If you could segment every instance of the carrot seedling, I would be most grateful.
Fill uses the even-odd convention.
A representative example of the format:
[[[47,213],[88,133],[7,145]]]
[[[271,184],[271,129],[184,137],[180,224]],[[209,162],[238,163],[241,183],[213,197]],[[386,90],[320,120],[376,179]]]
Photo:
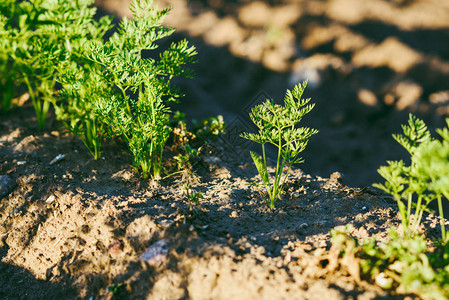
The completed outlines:
[[[258,133],[243,133],[241,136],[246,139],[256,142],[262,145],[262,158],[255,152],[250,153],[252,158],[261,177],[269,197],[269,208],[274,209],[283,187],[293,164],[305,161],[299,155],[306,147],[310,137],[318,132],[318,130],[306,127],[296,127],[303,117],[313,109],[314,104],[309,104],[311,98],[305,99],[301,98],[308,82],[304,82],[295,86],[293,90],[287,90],[284,100],[284,106],[275,103],[271,100],[267,100],[263,103],[252,108],[250,115],[251,119],[258,129]],[[268,171],[265,144],[273,144],[277,149],[277,160],[275,174],[272,180]],[[288,170],[284,173],[284,167],[288,164]],[[262,193],[262,189],[258,190]]]

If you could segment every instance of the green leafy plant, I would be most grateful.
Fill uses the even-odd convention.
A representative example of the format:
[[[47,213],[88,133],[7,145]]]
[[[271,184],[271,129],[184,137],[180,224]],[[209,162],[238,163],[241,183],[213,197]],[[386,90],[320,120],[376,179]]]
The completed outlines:
[[[189,187],[191,181],[197,180],[194,167],[195,163],[199,162],[199,157],[204,148],[206,150],[213,139],[224,132],[225,128],[225,124],[221,115],[203,120],[200,121],[192,120],[193,126],[188,127],[183,114],[178,111],[174,115],[171,122],[171,125],[173,129],[173,139],[169,142],[170,146],[170,151],[173,155],[171,172],[168,176],[178,174],[182,174],[182,180],[186,182]]]
[[[210,117],[206,119],[198,121],[197,119],[192,120],[193,125],[190,131],[194,134],[193,138],[203,143],[208,141],[211,137],[220,135],[224,133],[226,127],[222,116],[218,115],[217,117]]]
[[[387,161],[388,165],[380,167],[378,171],[381,176],[386,180],[384,184],[374,184],[374,186],[392,195],[398,204],[402,225],[406,236],[414,236],[417,232],[424,212],[432,201],[437,200],[440,217],[441,232],[443,244],[449,240],[446,235],[442,203],[443,197],[449,200],[449,132],[447,128],[437,130],[442,140],[432,138],[428,129],[423,121],[410,114],[408,125],[402,125],[403,135],[393,135],[396,141],[402,145],[411,155],[411,162],[408,167],[403,161]],[[446,121],[449,127],[449,119]]]
[[[94,100],[94,113],[106,127],[109,136],[121,136],[133,154],[135,167],[140,168],[143,177],[161,178],[163,151],[171,131],[169,124],[169,115],[170,109],[166,104],[170,101],[176,101],[181,95],[170,86],[171,79],[175,76],[191,77],[191,72],[183,66],[194,62],[195,48],[189,46],[186,40],[171,44],[168,49],[161,53],[158,60],[151,58],[142,58],[144,50],[155,50],[158,46],[155,42],[172,34],[174,29],[165,28],[161,26],[168,9],[158,11],[152,8],[153,1],[149,0],[141,1],[134,0],[131,5],[133,20],[123,18],[119,26],[119,30],[106,42],[93,41],[88,44],[84,53],[85,58],[91,61],[94,67],[90,70],[103,90]]]
[[[343,230],[331,229],[332,248],[337,249],[339,264],[345,264],[349,261],[353,264],[358,264],[357,270],[354,275],[370,281],[384,289],[391,290],[401,293],[413,293],[425,299],[447,299],[449,295],[449,247],[439,244],[433,254],[429,252],[426,239],[421,235],[416,235],[412,237],[407,237],[399,235],[396,229],[392,228],[389,232],[387,241],[380,243],[373,238],[363,242],[349,236],[352,226],[348,226]],[[355,270],[353,266],[349,269]]]
[[[111,27],[111,17],[102,17],[98,22],[94,18],[96,10],[93,6],[92,8],[93,0],[85,0],[80,6],[70,13],[71,24],[75,24],[66,35],[66,39],[63,44],[66,51],[65,59],[56,63],[57,80],[61,85],[62,88],[58,91],[57,97],[57,101],[54,105],[57,119],[62,122],[69,131],[81,137],[82,140],[95,159],[100,158],[101,140],[104,135],[103,124],[99,119],[94,109],[94,99],[100,96],[106,97],[111,95],[109,90],[104,88],[104,83],[95,70],[97,66],[86,58],[87,44],[95,42],[101,43],[106,33]]]
[[[109,97],[113,97],[110,90],[104,90],[101,78],[94,72],[90,71],[90,66],[88,63],[80,65],[73,61],[67,61],[65,64],[61,64],[58,80],[62,85],[62,89],[59,93],[59,100],[55,107],[57,117],[65,126],[72,133],[79,136],[89,151],[97,161],[101,155],[101,145],[102,139],[105,134],[104,123],[100,119],[94,105],[94,100],[99,96],[106,97],[109,93]]]
[[[11,105],[14,94],[13,86],[17,84],[18,70],[16,65],[11,58],[13,54],[13,43],[11,43],[12,38],[16,32],[13,33],[12,24],[15,14],[15,0],[5,0],[0,7],[0,113],[6,113],[11,107]]]
[[[251,152],[251,156],[261,177],[269,197],[268,208],[274,208],[293,164],[298,163],[302,163],[303,159],[299,155],[306,147],[310,137],[318,132],[318,130],[305,127],[295,127],[305,115],[313,109],[314,104],[308,104],[311,98],[305,99],[301,98],[304,91],[307,85],[307,81],[295,86],[293,90],[287,90],[284,100],[284,106],[277,104],[270,100],[263,103],[252,108],[250,115],[251,119],[258,128],[258,133],[243,133],[241,136],[246,139],[256,142],[262,145],[262,159],[256,152]],[[265,146],[268,142],[278,148],[276,169],[273,180],[271,180],[267,165],[267,160]],[[284,173],[284,166],[288,165],[288,170]]]
[[[171,165],[174,165],[175,172],[171,174],[183,173],[187,172],[193,174],[195,174],[191,164],[197,162],[201,151],[207,148],[214,138],[225,132],[225,123],[222,116],[212,117],[199,121],[194,119],[189,127],[184,119],[185,115],[179,112],[176,112],[173,117],[171,123],[173,130],[173,138],[170,142],[170,151],[176,155],[173,158],[175,163]]]
[[[204,198],[201,192],[197,192],[193,190],[192,191],[190,180],[186,180],[188,181],[184,184],[184,189],[185,193],[189,206],[189,210],[194,214],[198,214],[198,210],[194,207],[199,204],[199,200]]]
[[[126,288],[124,284],[114,284],[112,285],[107,287],[107,290],[111,292],[114,296],[118,296],[122,293],[126,293]]]
[[[45,0],[15,1],[8,0],[0,11],[0,36],[2,40],[0,48],[7,58],[0,58],[0,62],[7,67],[8,72],[2,72],[5,79],[2,84],[12,89],[12,83],[19,84],[23,83],[27,88],[35,110],[39,127],[42,131],[45,125],[45,121],[50,108],[56,101],[56,88],[57,70],[61,63],[71,58],[74,53],[79,54],[85,41],[98,38],[94,32],[101,31],[101,27],[93,19],[95,8],[91,7],[94,1],[90,0],[69,1],[59,0]],[[14,91],[6,89],[2,96],[2,110],[7,110]],[[101,18],[102,26],[107,18]]]

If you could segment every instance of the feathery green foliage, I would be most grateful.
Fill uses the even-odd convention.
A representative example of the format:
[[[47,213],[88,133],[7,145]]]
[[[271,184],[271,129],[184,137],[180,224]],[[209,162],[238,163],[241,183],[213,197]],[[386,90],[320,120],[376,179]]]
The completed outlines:
[[[2,40],[0,47],[9,57],[0,59],[3,66],[8,65],[8,72],[2,72],[3,81],[5,86],[12,87],[9,83],[24,84],[27,88],[35,109],[39,127],[42,131],[45,125],[45,120],[51,105],[55,103],[55,86],[57,75],[57,69],[59,64],[71,58],[72,54],[82,52],[82,45],[88,40],[102,38],[103,29],[109,26],[108,18],[103,18],[99,23],[92,20],[96,10],[92,6],[93,0],[66,1],[60,0],[56,1],[48,0],[31,0],[19,2],[15,1],[7,1],[0,11],[1,15],[0,20],[0,36]],[[2,110],[6,111],[9,108],[13,91],[6,89],[2,97]]]
[[[123,18],[114,34],[106,41],[105,34],[111,27],[111,18],[105,16],[96,22],[93,0],[42,0],[18,1],[6,0],[0,8],[0,83],[1,111],[8,111],[14,91],[7,88],[22,83],[27,87],[35,109],[40,130],[44,128],[46,116],[52,104],[55,108],[56,117],[74,134],[79,135],[96,160],[100,157],[101,143],[104,137],[121,136],[134,156],[134,165],[141,170],[143,177],[160,177],[162,170],[162,153],[171,131],[168,102],[179,100],[181,94],[170,85],[174,76],[191,77],[193,73],[185,66],[194,62],[195,49],[184,40],[172,44],[157,57],[145,58],[150,51],[158,48],[157,42],[173,33],[175,29],[163,27],[162,23],[169,9],[154,10],[152,0],[133,0],[131,4],[132,19]]]
[[[92,101],[92,108],[99,121],[107,127],[106,131],[109,136],[119,135],[124,139],[134,157],[134,165],[141,170],[143,177],[147,178],[151,175],[155,178],[160,178],[162,170],[162,153],[171,131],[169,124],[169,114],[170,110],[166,103],[170,101],[176,101],[180,95],[170,84],[172,78],[176,76],[191,77],[191,72],[183,66],[194,62],[195,48],[189,46],[186,40],[171,44],[167,50],[163,51],[158,60],[153,58],[142,58],[143,50],[155,50],[158,46],[155,42],[172,34],[174,29],[160,27],[168,9],[158,11],[152,8],[153,1],[149,0],[141,1],[134,0],[131,5],[133,20],[123,18],[116,33],[106,42],[94,41],[88,43],[83,55],[93,65],[89,70],[93,79],[87,82],[96,85],[97,95]]]
[[[388,161],[388,166],[381,166],[378,171],[381,176],[386,180],[384,184],[374,184],[374,186],[392,195],[397,202],[405,235],[412,236],[416,234],[424,212],[432,201],[437,200],[440,216],[442,240],[444,244],[449,240],[446,235],[442,202],[443,199],[449,200],[449,133],[448,128],[436,130],[443,140],[433,139],[424,122],[410,114],[408,125],[402,126],[403,131],[403,135],[394,135],[394,137],[411,155],[411,163],[408,167],[403,161]],[[449,119],[446,121],[449,127]],[[414,207],[415,212],[411,213]]]
[[[296,85],[293,90],[287,90],[284,100],[284,106],[276,104],[269,100],[253,108],[249,116],[258,129],[258,133],[243,133],[241,137],[256,142],[262,145],[262,159],[256,152],[251,152],[251,156],[261,177],[270,199],[268,206],[272,209],[274,208],[293,164],[298,163],[302,163],[303,159],[299,155],[306,147],[310,137],[318,132],[318,130],[305,127],[295,127],[305,115],[313,109],[314,104],[308,104],[311,98],[305,99],[301,98],[304,91],[307,85],[307,81],[301,84]],[[267,166],[265,147],[266,143],[274,145],[278,149],[277,164],[273,182],[271,182]],[[287,163],[288,169],[283,177],[284,167]]]
[[[10,108],[14,93],[13,86],[17,83],[19,70],[14,62],[10,59],[14,51],[14,45],[11,41],[13,36],[18,33],[13,31],[12,26],[13,15],[15,17],[15,0],[5,0],[1,6],[0,4],[0,113],[6,113]]]

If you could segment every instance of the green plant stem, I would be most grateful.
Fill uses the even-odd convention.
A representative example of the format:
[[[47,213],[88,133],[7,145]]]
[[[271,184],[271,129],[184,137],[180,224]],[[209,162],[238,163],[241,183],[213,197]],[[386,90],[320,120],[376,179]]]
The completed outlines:
[[[417,203],[413,220],[412,228],[412,232],[415,232],[420,223],[422,215],[421,205],[422,203],[422,195],[420,195],[417,200]]]
[[[275,205],[282,191],[282,187],[280,184],[280,183],[282,176],[282,171],[284,167],[284,160],[282,160],[282,162],[279,168],[280,168],[278,174],[275,179],[275,190],[276,188],[275,198],[274,198],[275,200],[274,205]]]
[[[267,162],[266,155],[265,147],[265,143],[261,143],[262,149],[262,156],[263,160],[258,166],[259,173],[262,179],[263,184],[265,187],[267,194],[268,192],[269,198],[268,205],[270,209],[273,209],[275,205],[274,197],[275,191],[275,187],[271,188],[270,180],[270,176],[268,172]],[[255,185],[261,195],[264,194],[263,190],[259,189],[260,188],[256,185]],[[251,153],[251,155],[256,155],[255,153]],[[256,160],[253,156],[253,159],[256,163]]]
[[[158,167],[157,154],[155,156],[153,152],[155,150],[153,149],[154,141],[151,141],[151,146],[149,155],[149,159],[151,160],[150,164],[152,165],[154,178],[156,179],[160,179],[160,168]],[[155,126],[156,120],[154,103],[155,102],[150,99],[152,115],[152,125]],[[149,94],[148,97],[150,96]]]
[[[407,236],[409,235],[408,230],[408,226],[407,219],[405,213],[405,206],[402,201],[400,196],[396,194],[394,197],[396,199],[401,217],[401,221],[404,231],[404,232]]]
[[[266,188],[270,198],[270,208],[275,208],[273,207],[272,206],[272,200],[271,202],[272,196],[272,192],[271,187],[269,183],[269,182],[265,184]],[[267,164],[265,148],[265,144],[262,144],[262,149],[264,164],[266,171],[268,175]]]
[[[44,100],[44,105],[42,107],[40,103],[37,96],[37,89],[36,92],[35,92],[31,85],[31,84],[27,75],[25,75],[24,78],[25,83],[28,89],[35,111],[38,123],[38,126],[41,131],[44,129],[45,121],[46,120],[43,120],[42,114],[45,109],[45,102]]]
[[[0,94],[1,100],[1,112],[5,112],[9,110],[10,109],[13,95],[13,81],[11,77],[10,70],[8,67],[8,63],[6,62],[2,71],[2,73],[5,79],[5,84],[2,86]]]
[[[149,171],[150,167],[148,166],[148,162],[147,160],[143,160],[140,162],[140,166],[142,170],[142,177],[145,179],[149,177],[150,169]]]
[[[412,198],[413,194],[411,193],[410,192],[408,196],[407,207],[407,222],[409,226],[411,225],[410,222],[411,211],[412,205],[412,200],[413,200]]]
[[[86,130],[85,130],[83,142],[90,152],[96,161],[100,158],[100,147],[101,149],[100,137],[96,122],[95,121],[91,122],[92,121],[88,118],[85,122]]]
[[[446,199],[447,200],[449,200],[449,192],[445,191],[442,192],[442,193]],[[442,230],[445,230],[444,219],[442,214],[440,213],[441,218],[442,216],[441,222],[442,220]],[[443,239],[443,243],[446,244],[449,240],[449,236],[446,236],[446,239]],[[441,213],[443,210],[444,209],[441,209]]]
[[[446,241],[446,235],[445,226],[444,213],[443,211],[441,195],[438,195],[437,198],[439,211],[440,217],[440,222],[442,238],[443,241]]]
[[[421,222],[424,210],[426,207],[426,205],[420,212],[418,218],[417,225],[416,223],[416,228],[418,227]]]
[[[283,170],[284,161],[282,160],[281,166],[280,163],[281,159],[282,141],[282,134],[281,136],[282,131],[280,130],[279,129],[278,143],[277,148],[278,146],[278,151],[276,167],[275,175],[272,194],[270,196],[270,203],[269,207],[274,210],[280,191],[279,183],[282,176],[282,170],[280,170],[280,166]],[[279,126],[279,122],[277,125]]]

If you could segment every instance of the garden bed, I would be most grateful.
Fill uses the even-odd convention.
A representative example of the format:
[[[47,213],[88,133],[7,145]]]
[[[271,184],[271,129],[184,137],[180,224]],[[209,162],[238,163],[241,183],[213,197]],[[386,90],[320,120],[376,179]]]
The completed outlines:
[[[115,296],[131,299],[180,299],[184,298],[199,299],[290,299],[294,298],[313,299],[324,297],[331,299],[390,297],[389,293],[372,284],[350,275],[357,265],[341,264],[337,252],[329,250],[331,246],[329,231],[336,226],[353,225],[352,235],[362,240],[374,236],[379,240],[384,239],[389,228],[400,224],[396,205],[392,199],[370,188],[360,189],[345,186],[338,172],[328,178],[312,177],[295,168],[289,179],[285,193],[274,211],[269,210],[265,201],[249,183],[260,178],[248,155],[236,155],[219,139],[204,149],[194,165],[198,180],[192,183],[192,189],[203,194],[195,213],[191,212],[183,186],[185,182],[181,175],[158,181],[142,180],[129,166],[130,156],[119,146],[106,144],[100,160],[94,161],[80,140],[64,132],[52,131],[41,133],[29,128],[35,128],[32,108],[28,105],[2,119],[0,125],[0,173],[11,177],[17,184],[0,202],[1,270],[1,297],[8,299],[31,298],[111,298]],[[429,216],[425,222],[428,237],[438,237],[437,218]],[[142,256],[149,247],[153,253]]]

